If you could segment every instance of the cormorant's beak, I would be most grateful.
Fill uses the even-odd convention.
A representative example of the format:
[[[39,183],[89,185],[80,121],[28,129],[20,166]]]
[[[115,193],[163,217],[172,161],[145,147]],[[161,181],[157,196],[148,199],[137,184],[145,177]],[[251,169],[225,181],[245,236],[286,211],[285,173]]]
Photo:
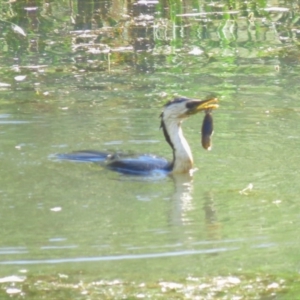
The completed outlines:
[[[201,100],[191,100],[187,102],[186,106],[188,110],[187,110],[186,114],[189,115],[195,114],[201,111],[217,109],[220,106],[217,104],[218,100],[217,98],[209,98],[211,99]]]

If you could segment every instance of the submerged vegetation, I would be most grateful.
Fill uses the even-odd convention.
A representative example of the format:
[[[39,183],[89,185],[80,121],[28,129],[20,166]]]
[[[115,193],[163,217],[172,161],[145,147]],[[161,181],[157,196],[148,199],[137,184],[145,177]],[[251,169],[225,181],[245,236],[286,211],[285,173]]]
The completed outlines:
[[[135,72],[169,72],[174,74],[191,73],[204,73],[223,62],[226,74],[245,73],[249,75],[262,72],[260,66],[270,65],[275,72],[288,61],[299,63],[298,53],[300,16],[298,3],[294,1],[278,1],[277,5],[268,1],[201,1],[197,2],[173,1],[124,1],[97,0],[85,1],[37,1],[29,1],[2,2],[0,9],[0,45],[2,66],[0,70],[6,74],[3,84],[23,89],[33,72],[37,78],[51,80],[51,72],[60,72],[71,75],[79,74],[83,76],[90,72],[110,73]],[[19,74],[28,75],[26,79],[13,80]]]
[[[74,282],[74,279],[64,274],[59,274],[54,276],[28,277],[29,278],[13,276],[0,278],[0,293],[1,299],[5,299],[10,296],[14,299],[64,299],[164,299],[202,299],[208,300],[213,299],[294,299],[296,298],[300,290],[299,286],[293,289],[289,289],[292,284],[298,285],[300,279],[290,278],[284,279],[269,275],[255,276],[225,276],[198,278],[190,276],[179,282],[171,282],[160,280],[157,282],[127,282],[119,279],[111,280],[99,280],[88,282],[85,280]]]

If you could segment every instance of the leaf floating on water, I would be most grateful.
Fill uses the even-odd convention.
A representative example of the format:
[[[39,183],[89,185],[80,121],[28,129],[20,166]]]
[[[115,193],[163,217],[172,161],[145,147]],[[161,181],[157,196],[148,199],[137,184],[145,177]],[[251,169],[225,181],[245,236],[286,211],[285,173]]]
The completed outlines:
[[[16,33],[18,33],[22,35],[22,36],[26,36],[26,34],[22,28],[17,25],[13,24],[12,25],[12,30]]]

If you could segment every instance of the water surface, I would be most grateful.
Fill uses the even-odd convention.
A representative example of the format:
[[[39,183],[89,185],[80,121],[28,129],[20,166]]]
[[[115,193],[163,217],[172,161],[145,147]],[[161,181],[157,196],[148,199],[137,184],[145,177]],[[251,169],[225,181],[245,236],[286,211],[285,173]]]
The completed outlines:
[[[29,66],[30,59],[26,55],[15,75],[8,60],[2,68],[3,83],[0,95],[1,174],[0,185],[1,225],[0,263],[3,276],[24,270],[50,269],[56,271],[89,270],[87,277],[95,273],[106,278],[122,277],[127,278],[181,278],[190,274],[202,275],[252,271],[277,272],[299,272],[299,175],[297,162],[300,143],[297,125],[299,120],[298,89],[299,75],[298,50],[294,42],[298,37],[298,22],[294,23],[291,31],[286,30],[289,14],[297,12],[288,7],[289,11],[269,8],[277,6],[269,1],[267,7],[252,9],[256,19],[248,19],[250,11],[237,6],[236,19],[211,17],[206,30],[201,15],[189,15],[196,11],[187,7],[187,14],[177,14],[183,23],[178,22],[168,51],[162,45],[170,36],[156,36],[156,47],[149,52],[137,52],[130,60],[124,53],[112,54],[110,70],[90,71],[88,59],[101,61],[101,57],[72,51],[75,60],[87,56],[82,64],[70,62],[63,64],[64,70],[55,70],[57,61],[46,67],[42,66],[43,59],[58,58],[57,54],[50,54],[51,46],[42,51],[35,62],[41,71],[32,71]],[[159,114],[164,103],[176,94],[193,97],[204,97],[215,92],[220,100],[220,108],[213,113],[215,130],[212,152],[201,148],[200,132],[203,115],[195,116],[184,123],[184,131],[193,151],[196,170],[192,178],[188,176],[145,178],[123,176],[106,170],[95,164],[61,162],[53,159],[55,154],[87,149],[156,154],[171,159],[171,152],[159,128]],[[27,77],[19,82],[14,76],[25,73]],[[132,63],[125,67],[125,57]],[[109,58],[102,53],[103,63]],[[284,39],[285,33],[295,34]],[[2,59],[15,56],[6,54]],[[209,56],[202,56],[202,49]],[[61,64],[66,55],[57,64]]]

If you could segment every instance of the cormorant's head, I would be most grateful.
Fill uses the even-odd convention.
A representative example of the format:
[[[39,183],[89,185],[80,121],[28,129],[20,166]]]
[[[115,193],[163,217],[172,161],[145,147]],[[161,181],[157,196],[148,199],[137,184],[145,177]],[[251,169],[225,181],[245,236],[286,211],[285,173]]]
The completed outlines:
[[[216,98],[212,98],[205,100],[201,100],[191,99],[183,97],[178,97],[171,101],[170,101],[165,105],[161,116],[163,120],[175,119],[179,121],[201,111],[210,110],[218,108],[218,103],[217,105],[218,99]]]

